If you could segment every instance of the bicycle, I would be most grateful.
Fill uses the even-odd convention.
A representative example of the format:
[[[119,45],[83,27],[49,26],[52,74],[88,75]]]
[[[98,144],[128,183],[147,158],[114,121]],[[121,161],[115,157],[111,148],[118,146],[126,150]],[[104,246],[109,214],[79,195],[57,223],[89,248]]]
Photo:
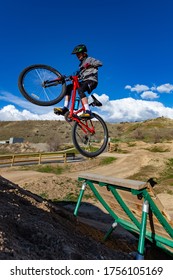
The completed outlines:
[[[49,106],[54,105],[58,103],[64,98],[66,91],[66,83],[71,80],[73,84],[73,89],[71,99],[71,105],[69,111],[65,115],[65,120],[69,123],[74,122],[72,129],[72,137],[73,143],[76,148],[82,155],[90,158],[95,157],[99,155],[106,149],[108,141],[108,130],[106,124],[102,118],[96,113],[92,113],[92,117],[86,120],[80,118],[80,114],[84,111],[84,106],[80,100],[80,102],[82,105],[80,108],[74,108],[75,104],[76,96],[79,85],[80,75],[64,76],[58,71],[54,68],[50,66],[40,64],[36,64],[26,67],[20,74],[18,80],[18,86],[20,91],[25,98],[32,103],[41,106]],[[91,95],[93,101],[88,105],[93,106],[102,106],[101,102],[97,100],[95,96]]]

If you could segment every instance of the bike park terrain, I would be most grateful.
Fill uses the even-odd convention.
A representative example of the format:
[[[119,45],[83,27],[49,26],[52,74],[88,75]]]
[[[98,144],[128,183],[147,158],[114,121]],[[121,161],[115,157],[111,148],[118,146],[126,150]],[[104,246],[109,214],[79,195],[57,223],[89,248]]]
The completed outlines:
[[[45,203],[37,203],[35,199],[26,194],[18,195],[25,199],[25,203],[22,203],[22,198],[15,196],[13,200],[19,207],[8,209],[9,213],[13,212],[13,216],[8,216],[8,222],[13,225],[16,208],[20,208],[20,215],[18,225],[9,231],[12,233],[9,236],[7,223],[1,221],[1,233],[0,237],[1,243],[0,258],[20,258],[36,258],[40,259],[39,247],[35,244],[39,241],[45,249],[43,249],[45,259],[51,256],[57,259],[76,259],[74,258],[95,259],[100,258],[101,251],[104,252],[102,258],[113,259],[131,259],[130,251],[135,250],[136,242],[135,238],[130,234],[120,228],[115,232],[115,238],[121,242],[110,240],[105,247],[101,241],[101,232],[109,228],[111,222],[109,217],[97,203],[92,196],[86,199],[84,198],[84,203],[79,214],[83,220],[78,219],[82,223],[72,229],[71,223],[75,225],[74,218],[67,212],[62,212],[67,210],[69,205],[74,209],[74,203],[68,203],[69,195],[75,196],[79,193],[80,187],[77,179],[81,171],[87,171],[108,176],[112,176],[120,178],[134,178],[136,174],[145,173],[145,178],[157,178],[165,169],[165,162],[169,159],[173,158],[173,147],[172,143],[158,144],[162,148],[162,152],[151,152],[151,145],[138,141],[135,146],[130,147],[126,144],[122,144],[120,148],[121,152],[104,153],[96,159],[90,160],[85,160],[81,162],[71,163],[70,170],[67,163],[67,171],[59,175],[48,173],[42,173],[31,170],[24,170],[19,167],[3,168],[0,171],[0,175],[7,180],[11,184],[15,184],[32,194],[36,194],[40,197],[44,197],[49,200],[63,200],[64,203],[57,203],[60,215],[56,220],[55,217],[55,212],[47,208]],[[166,181],[163,187],[158,185],[158,196],[171,215],[173,214],[173,202],[172,187]],[[62,254],[58,255],[59,249],[52,251],[51,244],[47,241],[52,239],[55,243],[55,234],[60,234],[60,228],[64,230],[64,243],[60,241],[58,237],[58,244],[62,243]],[[99,165],[99,158],[110,157],[116,157],[116,160],[107,165]],[[147,255],[147,259],[156,259],[160,257],[157,250],[152,253]],[[11,205],[5,199],[1,203],[1,210],[7,211],[6,207]],[[27,218],[26,206],[28,202],[28,207],[27,211],[35,213],[34,219],[29,213]],[[85,248],[90,243],[90,251],[84,253]],[[35,232],[34,224],[38,226],[39,221],[39,231]],[[48,227],[43,223],[48,223],[48,221],[52,224]],[[44,217],[45,213],[49,214],[49,218]],[[23,192],[14,190],[15,194]],[[69,235],[70,242],[66,243]],[[56,223],[50,221],[54,218]],[[55,232],[51,231],[56,227]],[[77,243],[76,250],[74,244]],[[80,249],[79,242],[82,244]],[[12,189],[10,192],[14,195]],[[96,228],[101,231],[95,231]],[[30,233],[28,237],[27,231]],[[43,237],[40,236],[44,232]],[[94,247],[91,249],[92,243]],[[164,254],[162,258],[166,258]],[[24,245],[24,250],[21,249]]]

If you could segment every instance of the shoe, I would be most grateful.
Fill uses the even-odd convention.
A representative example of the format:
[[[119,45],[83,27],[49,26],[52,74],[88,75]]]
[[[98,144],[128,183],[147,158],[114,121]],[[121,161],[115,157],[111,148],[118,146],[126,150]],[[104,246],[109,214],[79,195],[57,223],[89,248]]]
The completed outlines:
[[[81,118],[88,119],[92,118],[92,112],[88,110],[86,110],[86,111],[82,113],[79,117]]]
[[[62,107],[64,108],[54,108],[54,113],[58,115],[65,115],[65,113],[69,111],[67,107]]]

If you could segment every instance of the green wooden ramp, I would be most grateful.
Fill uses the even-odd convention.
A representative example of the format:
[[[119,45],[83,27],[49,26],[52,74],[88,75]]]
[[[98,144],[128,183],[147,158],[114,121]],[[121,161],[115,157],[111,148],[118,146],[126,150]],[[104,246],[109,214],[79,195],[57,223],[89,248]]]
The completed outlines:
[[[118,223],[127,230],[131,232],[135,232],[139,235],[138,246],[138,250],[136,256],[136,260],[144,259],[145,245],[145,239],[147,239],[154,243],[155,245],[165,251],[173,257],[173,217],[165,211],[164,207],[151,186],[149,182],[145,182],[118,178],[98,175],[93,173],[81,173],[78,179],[82,184],[81,190],[78,199],[73,215],[77,216],[81,201],[86,187],[90,187],[95,196],[106,210],[113,218],[114,222],[107,233],[105,239],[109,236]]]

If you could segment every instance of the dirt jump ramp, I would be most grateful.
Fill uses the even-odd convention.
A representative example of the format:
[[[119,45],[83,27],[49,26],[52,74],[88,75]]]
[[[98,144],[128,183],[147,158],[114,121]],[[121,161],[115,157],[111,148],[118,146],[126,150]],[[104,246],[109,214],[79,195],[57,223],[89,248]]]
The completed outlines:
[[[92,173],[83,173],[79,175],[78,180],[82,182],[82,186],[74,212],[74,215],[77,216],[81,201],[86,187],[89,186],[102,207],[113,217],[114,221],[105,237],[106,240],[118,224],[129,231],[138,235],[138,248],[136,254],[136,260],[144,259],[145,249],[145,240],[147,239],[161,249],[172,256],[173,256],[173,218],[169,212],[165,210],[164,206],[157,196],[152,186],[152,181],[145,182],[133,180],[123,179],[107,176],[103,176]]]

